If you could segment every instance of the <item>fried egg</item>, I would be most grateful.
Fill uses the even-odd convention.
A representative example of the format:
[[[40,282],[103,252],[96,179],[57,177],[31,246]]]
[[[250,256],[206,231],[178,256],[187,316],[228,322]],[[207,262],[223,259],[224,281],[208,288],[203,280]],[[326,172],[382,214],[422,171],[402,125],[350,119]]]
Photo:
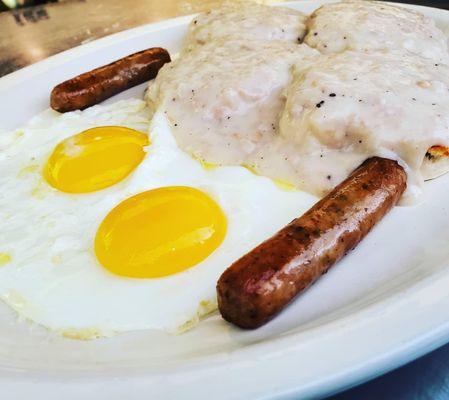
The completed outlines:
[[[0,298],[21,316],[71,338],[94,338],[133,330],[150,329],[180,332],[195,325],[200,317],[216,309],[215,285],[219,276],[230,264],[304,211],[314,202],[314,198],[304,193],[281,188],[273,181],[239,166],[217,167],[203,164],[178,148],[163,111],[157,112],[153,119],[143,100],[129,99],[109,105],[99,105],[86,110],[63,114],[47,111],[31,120],[24,128],[0,135],[0,217],[2,224],[0,235]]]

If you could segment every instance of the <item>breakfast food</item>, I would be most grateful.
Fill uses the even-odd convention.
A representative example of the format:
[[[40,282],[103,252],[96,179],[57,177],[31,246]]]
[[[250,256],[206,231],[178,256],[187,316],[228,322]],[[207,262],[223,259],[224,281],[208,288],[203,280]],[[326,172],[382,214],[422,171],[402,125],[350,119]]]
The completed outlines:
[[[346,0],[342,2],[324,5],[312,14],[307,24],[308,32],[304,42],[325,54],[342,52],[346,50],[350,50],[367,52],[372,51],[380,51],[385,52],[390,50],[410,52],[431,59],[436,62],[449,62],[449,58],[447,50],[447,38],[435,25],[434,21],[417,12],[401,7],[395,6],[379,1]]]
[[[190,25],[187,40],[187,45],[192,46],[199,44],[205,44],[218,39],[238,39],[243,41],[250,40],[258,40],[262,41],[279,40],[295,43],[301,42],[306,32],[306,24],[307,16],[299,11],[283,7],[270,7],[246,1],[238,3],[226,3],[217,9],[201,14],[194,19]]]
[[[226,320],[244,328],[257,328],[270,320],[292,300],[300,292],[309,286],[363,239],[373,227],[398,201],[406,187],[406,173],[395,161],[375,157],[367,160],[346,179],[302,216],[294,220],[280,231],[230,266],[219,279],[217,286],[218,303],[221,314]]]
[[[154,116],[148,133],[151,114],[142,100],[130,99],[109,105],[92,107],[82,112],[59,114],[49,111],[35,118],[21,130],[2,134],[0,145],[0,217],[3,222],[0,238],[1,265],[0,270],[0,298],[24,317],[68,337],[85,339],[138,329],[155,329],[178,332],[193,327],[201,316],[216,309],[215,282],[226,267],[261,241],[274,233],[314,201],[312,197],[300,192],[283,190],[267,178],[256,176],[243,167],[212,168],[201,164],[178,148],[163,113]],[[52,169],[56,184],[46,176],[46,168]],[[90,141],[93,131],[97,140]]]
[[[360,43],[366,43],[366,48],[354,46],[355,50],[333,48],[321,54],[307,46],[274,40],[242,40],[232,35],[223,40],[224,26],[235,27],[227,18],[218,19],[227,9],[215,11],[216,17],[199,16],[190,25],[190,38],[176,61],[162,68],[156,79],[150,83],[147,99],[151,107],[164,110],[171,121],[174,134],[181,148],[198,158],[212,164],[229,165],[241,164],[262,175],[285,182],[319,196],[326,194],[367,158],[377,156],[398,160],[408,173],[408,189],[401,202],[413,203],[420,196],[423,180],[448,170],[448,157],[430,157],[429,149],[433,146],[449,147],[449,98],[441,94],[449,91],[449,66],[412,52],[400,44],[405,38],[424,49],[438,48],[442,59],[449,58],[443,34],[420,14],[398,7],[362,1],[325,5],[316,13],[309,24],[320,24],[323,35],[341,25],[328,20],[339,21],[338,16],[348,8],[360,16]],[[396,42],[375,48],[366,37],[379,17],[400,24],[402,35],[395,37]],[[204,45],[194,47],[192,43],[198,24],[202,19],[209,38]],[[322,51],[321,45],[311,28],[305,41]],[[245,20],[253,21],[257,13],[250,15],[247,6],[242,8],[241,15],[248,14]],[[402,20],[409,16],[417,25],[416,31]],[[427,30],[434,39],[426,38]],[[338,42],[336,34],[332,43]]]
[[[68,337],[85,339],[140,329],[156,329],[179,333],[189,328],[218,305],[224,318],[246,329],[263,325],[356,245],[397,202],[418,197],[424,178],[432,178],[449,170],[449,67],[445,63],[449,58],[442,33],[431,22],[416,13],[382,3],[349,1],[323,6],[309,18],[293,10],[246,3],[229,5],[193,18],[183,49],[172,63],[165,49],[155,48],[137,53],[58,85],[51,94],[51,107],[66,114],[46,110],[22,129],[0,135],[0,215],[6,226],[0,232],[0,298],[24,317]],[[136,99],[91,107],[116,93],[156,76],[146,92],[146,102]],[[300,218],[296,218],[317,200],[302,191],[325,197]]]
[[[400,160],[407,169],[409,189],[405,197],[411,199],[418,194],[423,180],[432,177],[424,174],[429,160],[425,155],[433,145],[449,146],[449,95],[449,67],[419,56],[394,52],[384,53],[371,53],[347,51],[342,53],[320,57],[311,67],[297,65],[292,83],[287,90],[287,100],[280,122],[280,134],[290,143],[296,143],[295,155],[303,160],[289,159],[293,172],[290,177],[279,177],[288,180],[296,178],[298,183],[304,182],[302,188],[321,195],[328,192],[335,184],[340,182],[364,160],[372,156],[380,156]],[[264,166],[264,171],[268,171],[268,166]]]
[[[444,174],[449,171],[449,147],[436,145],[428,149],[421,169],[423,176],[425,176],[427,181],[428,180],[436,178]]]
[[[279,41],[219,40],[182,52],[178,59],[161,69],[156,80],[149,85],[147,99],[154,110],[161,109],[167,114],[172,123],[173,132],[181,148],[201,159],[214,164],[244,164],[257,147],[265,143],[270,143],[277,130],[279,116],[285,103],[284,89],[291,80],[291,68],[296,62],[305,63],[315,57],[318,53],[306,46]]]
[[[151,48],[128,56],[106,65],[80,75],[56,86],[51,93],[50,102],[52,108],[57,111],[62,112],[66,112],[76,110],[81,110],[99,103],[116,94],[137,85],[154,78],[159,70],[165,63],[170,62],[170,57],[167,51],[161,48]]]

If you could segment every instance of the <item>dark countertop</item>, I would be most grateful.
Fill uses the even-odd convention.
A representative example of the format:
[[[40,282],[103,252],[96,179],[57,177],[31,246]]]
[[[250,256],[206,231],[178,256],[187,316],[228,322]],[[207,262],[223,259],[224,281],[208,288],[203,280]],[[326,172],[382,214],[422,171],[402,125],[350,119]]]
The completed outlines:
[[[449,344],[448,344],[396,370],[352,389],[343,392],[337,395],[329,397],[328,400],[445,400],[449,399]]]
[[[419,5],[438,8],[449,9],[449,4],[448,0],[436,0],[432,1],[412,0],[389,0],[391,1],[399,3],[406,3]]]
[[[168,1],[148,0],[136,0],[130,8],[128,2],[117,2],[110,0],[66,0],[61,2],[10,12],[0,13],[0,76],[4,75],[56,53],[94,39],[135,26],[176,16],[200,11],[220,2],[215,0],[172,0]],[[329,398],[333,400],[390,400],[442,400],[449,399],[449,344],[397,370],[357,387]],[[422,1],[412,0],[406,1],[398,0],[398,2],[416,4],[449,9],[449,0]]]

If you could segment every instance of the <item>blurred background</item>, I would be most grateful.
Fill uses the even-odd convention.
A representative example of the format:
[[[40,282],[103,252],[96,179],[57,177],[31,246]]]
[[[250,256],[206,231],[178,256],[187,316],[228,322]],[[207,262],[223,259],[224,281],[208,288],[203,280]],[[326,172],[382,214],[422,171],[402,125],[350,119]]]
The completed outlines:
[[[126,1],[104,0],[0,0],[0,76],[4,75],[54,54],[92,40],[126,29],[147,23],[169,18],[176,16],[189,14],[210,8],[218,4],[221,0],[140,0]],[[400,1],[449,9],[449,0],[434,0],[429,1],[411,0]]]
[[[0,3],[0,9],[1,11],[5,11],[11,9],[22,7],[38,5],[53,2],[57,2],[57,0],[1,0]]]
[[[126,1],[104,0],[0,0],[0,77],[23,67],[70,48],[110,34],[140,25],[182,15],[203,11],[219,4],[221,0],[140,0]],[[333,397],[332,400],[390,400],[449,400],[449,345],[447,345],[408,365],[372,381]],[[416,0],[398,0],[398,2],[416,4],[449,9],[449,0],[420,1]]]

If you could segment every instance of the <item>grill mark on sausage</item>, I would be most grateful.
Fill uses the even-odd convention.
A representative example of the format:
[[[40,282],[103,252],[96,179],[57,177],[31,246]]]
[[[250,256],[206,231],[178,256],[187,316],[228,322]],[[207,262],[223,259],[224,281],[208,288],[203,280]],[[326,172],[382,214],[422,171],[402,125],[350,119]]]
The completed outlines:
[[[121,92],[151,79],[155,78],[160,68],[166,63],[170,62],[170,56],[166,49],[160,48],[151,48],[133,54],[103,66],[77,76],[58,85],[52,90],[50,98],[50,104],[53,109],[60,112],[65,112],[77,110],[82,110],[86,108],[99,103]]]
[[[279,312],[302,291],[313,283],[348,252],[356,247],[372,228],[399,200],[406,187],[406,173],[397,162],[379,157],[374,157],[367,160],[346,179],[302,216],[294,220],[288,225],[230,266],[222,275],[217,284],[218,305],[223,318],[232,323],[243,328],[253,329],[265,324]]]

